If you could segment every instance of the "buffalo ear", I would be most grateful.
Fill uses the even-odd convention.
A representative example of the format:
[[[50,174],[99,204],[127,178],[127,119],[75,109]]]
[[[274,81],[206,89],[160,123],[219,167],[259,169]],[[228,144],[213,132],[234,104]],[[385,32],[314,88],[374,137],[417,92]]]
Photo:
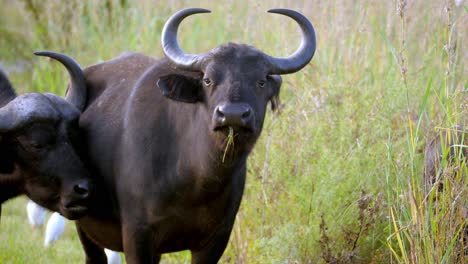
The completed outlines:
[[[182,75],[173,74],[165,76],[158,78],[157,85],[162,92],[164,96],[173,100],[188,103],[195,103],[203,101],[202,87],[199,80],[189,77]]]
[[[268,100],[270,101],[270,103],[272,111],[277,111],[280,104],[279,94],[281,85],[282,85],[282,79],[280,75],[269,75],[267,78],[268,82],[272,83],[269,86],[270,88]]]

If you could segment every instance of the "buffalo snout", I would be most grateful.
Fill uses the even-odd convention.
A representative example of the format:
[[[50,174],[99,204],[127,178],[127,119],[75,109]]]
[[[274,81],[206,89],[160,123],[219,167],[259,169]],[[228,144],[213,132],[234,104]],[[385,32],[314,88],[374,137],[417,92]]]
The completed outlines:
[[[61,208],[59,210],[62,215],[69,219],[74,220],[78,219],[85,215],[88,212],[89,204],[94,187],[93,181],[86,179],[75,181],[75,182],[71,184],[70,188],[65,188],[66,192],[62,196]]]
[[[243,103],[221,103],[215,108],[213,116],[214,128],[215,130],[219,130],[227,127],[240,128],[253,132],[255,123],[254,112],[251,106],[247,104]]]

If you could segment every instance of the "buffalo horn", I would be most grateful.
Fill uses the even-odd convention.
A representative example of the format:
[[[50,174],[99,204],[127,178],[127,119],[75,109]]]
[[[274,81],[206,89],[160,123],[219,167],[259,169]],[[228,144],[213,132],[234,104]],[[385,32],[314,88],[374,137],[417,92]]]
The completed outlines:
[[[4,104],[5,105],[16,97],[15,91],[14,90],[11,84],[5,74],[0,69],[0,106],[1,108]]]
[[[279,58],[268,56],[268,61],[269,59],[271,65],[270,74],[284,74],[293,73],[298,71],[308,64],[312,58],[315,52],[316,48],[316,39],[315,32],[314,28],[310,22],[306,17],[299,13],[295,11],[287,9],[272,9],[267,12],[274,13],[284,15],[289,17],[295,20],[299,25],[301,29],[302,33],[302,39],[300,47],[293,54],[288,57],[283,58]]]
[[[5,110],[6,107],[3,107],[6,105],[11,101],[15,99],[16,95],[11,84],[5,74],[0,69],[0,142],[2,137],[1,132],[10,125],[11,121],[11,114],[8,113],[8,110]]]
[[[165,54],[178,68],[191,71],[196,71],[200,69],[200,65],[201,60],[204,56],[204,54],[196,55],[198,54],[186,54],[180,47],[177,40],[177,36],[178,28],[182,20],[187,17],[193,14],[202,13],[208,13],[212,11],[200,8],[187,8],[189,9],[184,9],[177,12],[169,18],[164,27],[162,31],[161,39],[163,50]]]
[[[84,75],[82,70],[79,64],[67,55],[62,54],[54,52],[46,51],[42,51],[40,52],[34,52],[35,55],[49,57],[58,61],[66,68],[69,74],[71,81],[70,86],[66,93],[65,100],[75,106],[80,112],[84,109],[86,101],[86,83]]]

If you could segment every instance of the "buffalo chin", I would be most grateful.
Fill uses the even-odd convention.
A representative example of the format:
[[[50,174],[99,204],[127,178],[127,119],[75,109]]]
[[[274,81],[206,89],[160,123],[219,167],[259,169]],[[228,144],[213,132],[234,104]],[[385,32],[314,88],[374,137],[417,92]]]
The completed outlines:
[[[253,129],[248,127],[232,126],[222,126],[220,127],[214,127],[214,131],[218,140],[221,141],[222,146],[233,143],[237,146],[250,145],[250,143],[256,140],[257,136]]]
[[[216,140],[215,140],[218,150],[222,152],[222,156],[235,156],[237,153],[246,151],[249,152],[252,148],[258,136],[253,129],[248,127],[232,126],[220,126],[214,128],[213,131],[215,135]],[[231,138],[230,133],[232,136]]]
[[[76,220],[83,217],[88,213],[88,208],[85,206],[77,205],[75,206],[66,208],[64,207],[60,208],[60,209],[59,213],[66,218],[70,220]]]
[[[68,201],[64,203],[60,206],[59,213],[65,217],[70,220],[76,220],[86,215],[88,212],[87,200],[75,200],[73,201]]]

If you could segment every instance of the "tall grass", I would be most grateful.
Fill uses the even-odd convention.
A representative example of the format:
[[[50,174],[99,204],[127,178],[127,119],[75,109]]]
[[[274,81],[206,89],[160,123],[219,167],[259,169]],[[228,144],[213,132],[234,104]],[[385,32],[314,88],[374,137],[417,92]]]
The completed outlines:
[[[421,107],[417,115],[417,124],[409,119],[407,136],[408,144],[408,153],[412,160],[417,156],[419,150],[417,146],[420,135],[419,131],[424,125],[424,117],[428,112],[431,93],[436,99],[432,105],[436,108],[443,119],[438,127],[441,136],[441,141],[448,144],[442,144],[440,166],[433,176],[435,184],[422,188],[421,178],[416,177],[421,174],[415,161],[411,161],[410,176],[401,182],[401,190],[396,192],[403,200],[395,204],[391,209],[391,226],[392,234],[386,239],[396,261],[406,263],[464,263],[468,260],[467,233],[468,182],[465,178],[467,172],[464,151],[460,151],[451,157],[451,143],[461,144],[457,148],[465,149],[463,140],[459,141],[455,139],[459,136],[450,129],[466,119],[466,77],[457,74],[467,75],[464,67],[466,56],[457,46],[462,44],[464,35],[458,32],[457,24],[466,22],[466,11],[457,10],[453,2],[447,1],[442,6],[441,27],[438,31],[442,44],[440,64],[443,71],[431,74],[427,80],[426,92],[422,99]],[[399,1],[398,6],[401,28],[400,65],[403,82],[406,87],[406,69],[404,53],[406,42],[407,30],[406,25],[410,17],[406,15],[407,10],[406,1]],[[433,78],[440,78],[439,83],[434,85]],[[446,140],[444,135],[454,137]],[[427,121],[434,123],[432,118]]]
[[[262,135],[249,161],[246,191],[228,247],[221,263],[467,263],[460,249],[466,217],[463,212],[467,199],[466,168],[463,157],[454,163],[442,162],[441,173],[452,177],[439,177],[444,184],[443,191],[425,191],[423,177],[423,159],[426,142],[438,133],[466,120],[467,110],[467,57],[466,46],[468,22],[466,0],[460,6],[451,1],[369,1],[291,1],[269,0],[256,3],[245,0],[218,2],[199,0],[197,6],[210,8],[214,13],[190,17],[181,25],[180,42],[185,51],[192,53],[203,52],[228,41],[248,43],[276,56],[284,56],[294,51],[299,43],[299,35],[295,24],[283,17],[265,13],[269,8],[284,7],[300,11],[313,21],[318,37],[318,49],[312,63],[300,72],[283,78],[281,114],[268,114]],[[0,59],[9,71],[13,82],[20,91],[51,91],[62,95],[67,81],[63,69],[55,64],[32,56],[32,51],[45,49],[68,53],[85,66],[112,58],[127,50],[133,50],[157,57],[162,56],[159,39],[164,21],[176,10],[195,5],[189,1],[66,1],[5,0],[0,11]],[[64,239],[51,249],[41,249],[41,236],[27,228],[23,199],[17,199],[6,204],[0,228],[0,263],[84,262],[82,250],[70,224]],[[163,257],[165,263],[188,263],[190,258],[187,252]]]

